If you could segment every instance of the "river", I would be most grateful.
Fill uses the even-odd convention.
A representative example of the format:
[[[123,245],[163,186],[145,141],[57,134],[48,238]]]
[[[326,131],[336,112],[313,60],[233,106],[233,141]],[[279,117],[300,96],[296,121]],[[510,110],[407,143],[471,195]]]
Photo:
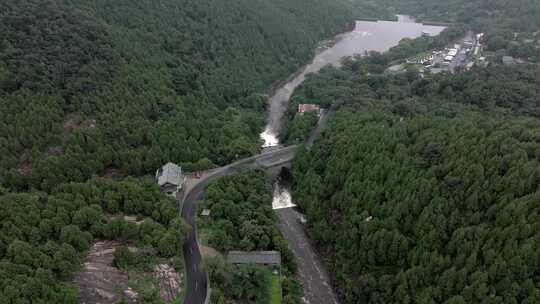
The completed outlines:
[[[260,136],[264,142],[263,147],[270,147],[279,145],[279,133],[281,126],[281,120],[287,108],[289,99],[296,88],[304,81],[307,74],[317,72],[327,65],[339,66],[342,59],[346,57],[373,51],[383,52],[396,45],[404,38],[416,38],[421,36],[424,31],[432,35],[437,35],[445,28],[440,26],[429,26],[417,23],[410,17],[402,15],[398,15],[398,22],[384,21],[373,22],[369,21],[356,21],[354,29],[355,30],[336,36],[330,47],[320,47],[311,63],[305,66],[299,71],[291,79],[275,90],[268,100],[268,120],[264,131]]]
[[[269,99],[267,124],[260,136],[263,141],[263,148],[278,146],[282,118],[289,104],[290,98],[296,88],[304,81],[307,74],[317,72],[327,65],[339,66],[342,58],[372,51],[383,52],[396,45],[404,38],[417,38],[423,34],[438,35],[445,28],[440,26],[427,26],[416,22],[413,18],[403,15],[398,15],[398,22],[382,21],[375,22],[367,21],[357,21],[352,31],[339,35],[330,43],[323,43],[329,47],[320,47],[312,61],[295,74],[285,83],[274,91]],[[297,260],[298,266],[298,274],[304,290],[304,303],[311,304],[338,304],[338,299],[333,290],[330,278],[320,258],[311,244],[300,222],[303,217],[296,210],[290,191],[289,183],[283,183],[278,179],[274,186],[273,200],[272,204],[279,220],[278,225],[284,237],[287,241]]]

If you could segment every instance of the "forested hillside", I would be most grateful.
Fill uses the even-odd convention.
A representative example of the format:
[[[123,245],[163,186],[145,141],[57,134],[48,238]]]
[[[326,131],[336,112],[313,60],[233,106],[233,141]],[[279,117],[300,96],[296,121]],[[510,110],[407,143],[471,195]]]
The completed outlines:
[[[311,150],[302,152],[294,162],[295,200],[307,214],[310,234],[329,261],[339,291],[345,303],[535,303],[540,301],[539,249],[540,231],[538,215],[540,211],[540,122],[539,118],[540,68],[534,64],[509,68],[497,65],[451,74],[421,74],[413,68],[398,74],[385,73],[385,69],[400,51],[398,47],[385,54],[347,60],[341,69],[330,68],[310,77],[293,96],[294,104],[308,99],[327,107],[333,105],[340,108],[330,121],[327,129]]]
[[[162,194],[151,179],[138,180],[130,178],[120,182],[115,182],[108,179],[96,178],[84,183],[63,184],[50,194],[41,193],[9,193],[0,188],[0,274],[0,299],[6,303],[76,303],[77,290],[67,283],[80,268],[84,253],[95,239],[112,239],[128,241],[156,252],[157,256],[166,257],[180,256],[185,230],[176,202]],[[123,215],[137,215],[144,221],[140,225],[127,221]]]
[[[195,167],[198,161],[208,159],[219,164],[254,153],[258,147],[258,134],[263,122],[264,99],[260,94],[265,92],[272,82],[284,78],[309,58],[318,41],[346,28],[352,12],[339,1],[304,0],[288,1],[229,1],[225,2],[168,0],[156,1],[112,1],[8,0],[0,4],[1,15],[0,30],[4,35],[0,45],[1,167],[3,184],[15,189],[38,188],[47,190],[59,182],[75,180],[81,182],[93,174],[115,169],[124,174],[139,174],[152,171],[166,159]]]
[[[538,303],[540,299],[539,276],[540,258],[538,245],[540,240],[539,214],[540,186],[540,122],[535,119],[508,118],[467,111],[452,118],[433,115],[415,115],[400,122],[400,116],[386,112],[348,109],[337,113],[323,138],[313,150],[300,156],[295,164],[296,200],[307,212],[312,237],[320,244],[329,258],[345,303]]]
[[[178,162],[187,171],[207,168],[255,153],[260,146],[258,135],[264,122],[264,94],[275,81],[285,78],[308,60],[319,41],[347,28],[353,14],[347,1],[298,0],[288,1],[227,1],[143,0],[139,1],[8,0],[0,2],[0,218],[0,299],[7,303],[75,303],[77,291],[68,284],[90,244],[96,239],[115,239],[153,249],[158,256],[167,257],[180,254],[184,227],[173,200],[165,198],[151,180],[140,180],[126,176],[151,174],[166,161]],[[126,214],[146,221],[137,226],[124,220]]]

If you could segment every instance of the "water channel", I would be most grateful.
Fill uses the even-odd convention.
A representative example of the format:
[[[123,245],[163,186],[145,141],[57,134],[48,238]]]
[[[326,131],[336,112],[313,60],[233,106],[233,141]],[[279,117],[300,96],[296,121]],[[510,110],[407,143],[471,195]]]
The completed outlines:
[[[383,52],[396,45],[404,38],[417,38],[424,34],[436,36],[446,27],[424,25],[405,15],[398,15],[398,22],[384,21],[356,21],[354,30],[336,36],[331,43],[325,43],[328,47],[321,46],[312,61],[295,74],[285,83],[275,90],[269,99],[268,110],[268,120],[265,130],[259,135],[264,142],[263,148],[278,146],[282,118],[289,104],[289,100],[295,89],[304,81],[307,74],[318,72],[327,65],[339,66],[342,58],[372,51]],[[296,257],[298,262],[298,271],[301,282],[304,287],[304,302],[310,304],[337,303],[337,298],[332,289],[329,278],[320,260],[311,246],[298,220],[301,216],[293,209],[294,205],[289,186],[278,179],[274,187],[273,206],[278,216],[280,229]]]
[[[327,65],[339,66],[343,58],[372,51],[383,52],[396,45],[404,38],[418,38],[424,33],[434,36],[439,34],[446,27],[425,25],[415,22],[414,18],[404,15],[398,15],[398,22],[386,21],[356,21],[354,30],[339,35],[335,37],[330,47],[320,47],[311,63],[305,66],[290,79],[274,91],[268,102],[268,120],[264,131],[259,135],[264,142],[263,149],[279,145],[279,134],[281,127],[281,120],[288,106],[290,98],[296,88],[303,83],[307,74],[318,72]],[[274,190],[274,208],[280,208],[293,206],[290,193],[285,189],[278,188]]]
[[[383,52],[396,45],[404,38],[415,38],[420,37],[423,33],[427,33],[431,35],[437,35],[445,28],[440,26],[429,26],[419,23],[415,23],[413,19],[407,16],[399,15],[399,22],[383,21],[374,22],[368,21],[356,21],[354,29],[355,30],[336,36],[330,47],[321,47],[310,64],[306,65],[287,82],[273,92],[269,99],[268,118],[267,126],[261,136],[264,141],[263,147],[269,147],[279,145],[278,135],[281,127],[281,119],[288,105],[288,102],[295,89],[304,81],[307,74],[317,72],[327,65],[331,65],[338,66],[343,58],[357,54],[365,54],[366,52],[373,51]]]

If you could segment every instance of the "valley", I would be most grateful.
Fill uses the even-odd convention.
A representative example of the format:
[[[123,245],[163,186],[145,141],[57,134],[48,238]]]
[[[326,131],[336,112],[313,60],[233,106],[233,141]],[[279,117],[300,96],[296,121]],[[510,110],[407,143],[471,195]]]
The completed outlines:
[[[0,6],[0,178],[0,303],[294,304],[391,304],[540,303],[539,209],[540,177],[540,83],[539,4],[533,1],[475,0],[422,1],[310,0],[152,1],[4,0]]]

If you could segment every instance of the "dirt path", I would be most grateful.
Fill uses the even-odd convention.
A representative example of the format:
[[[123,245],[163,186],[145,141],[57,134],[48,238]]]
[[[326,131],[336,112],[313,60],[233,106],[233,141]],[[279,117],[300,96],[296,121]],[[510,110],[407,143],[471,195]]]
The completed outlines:
[[[275,211],[279,219],[278,227],[284,236],[297,259],[298,267],[298,271],[304,290],[304,303],[311,304],[337,304],[339,303],[330,283],[328,274],[315,251],[311,245],[307,236],[304,231],[303,227],[299,221],[300,215],[294,208],[277,209]]]

